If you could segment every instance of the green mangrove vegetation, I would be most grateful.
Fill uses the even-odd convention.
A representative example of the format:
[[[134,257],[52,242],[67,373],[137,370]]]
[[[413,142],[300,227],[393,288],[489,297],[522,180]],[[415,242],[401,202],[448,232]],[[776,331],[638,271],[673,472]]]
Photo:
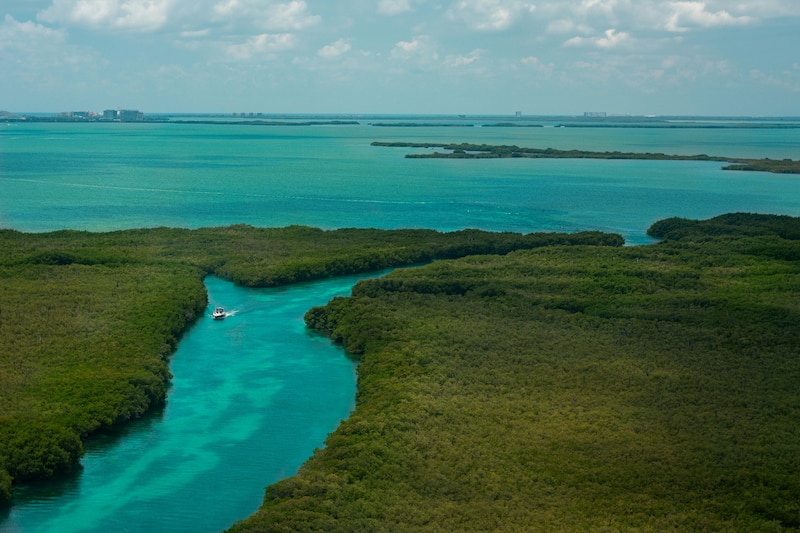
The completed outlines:
[[[648,232],[662,242],[641,247],[558,246],[441,261],[357,284],[350,298],[338,298],[307,313],[306,322],[361,356],[356,409],[295,476],[268,487],[261,510],[231,531],[721,531],[764,532],[800,530],[800,245],[800,218],[732,213],[703,222],[674,218],[655,223]]]
[[[661,153],[645,153],[613,151],[609,152],[602,152],[578,150],[561,150],[550,148],[545,149],[520,147],[515,145],[494,145],[463,143],[399,142],[376,142],[370,144],[379,147],[423,148],[440,148],[448,152],[412,153],[405,156],[407,158],[470,159],[524,158],[553,159],[621,159],[683,161],[708,161],[729,163],[723,170],[747,170],[777,173],[800,174],[800,161],[789,159],[778,160],[737,158],[717,156],[710,156],[705,154],[691,155],[673,155]]]
[[[71,468],[81,455],[83,440],[91,434],[135,417],[164,402],[169,375],[168,360],[185,328],[203,312],[207,299],[202,278],[213,274],[249,287],[265,287],[477,254],[505,254],[514,250],[559,244],[605,244],[619,247],[623,242],[620,236],[597,233],[527,235],[469,230],[447,233],[425,230],[395,230],[346,229],[327,231],[309,227],[263,228],[241,225],[225,227],[196,229],[153,228],[100,233],[67,230],[48,233],[26,233],[0,229],[0,498],[0,502],[10,499],[12,484],[44,478]]]

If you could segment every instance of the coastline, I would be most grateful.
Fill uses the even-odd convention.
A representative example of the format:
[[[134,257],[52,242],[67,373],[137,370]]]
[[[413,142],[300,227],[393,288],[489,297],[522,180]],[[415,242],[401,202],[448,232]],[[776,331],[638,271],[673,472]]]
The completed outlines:
[[[794,298],[798,285],[800,218],[737,213],[701,221],[673,218],[653,224],[648,233],[664,239],[657,244],[619,249],[600,247],[556,247],[497,256],[472,257],[398,272],[356,285],[351,296],[308,311],[306,322],[360,355],[357,409],[295,476],[268,487],[261,511],[228,530],[237,533],[265,531],[369,531],[390,524],[399,531],[699,531],[703,530],[762,531],[800,526],[796,502],[800,486],[791,474],[800,446],[795,438],[798,329],[789,327],[798,319]]]
[[[464,143],[400,142],[385,142],[375,141],[370,144],[377,147],[412,148],[440,148],[449,152],[416,153],[404,155],[409,159],[491,159],[514,158],[547,159],[595,159],[681,161],[705,161],[729,163],[723,170],[755,171],[785,174],[800,174],[800,161],[788,159],[781,160],[763,159],[754,159],[705,155],[671,155],[662,153],[604,152],[577,150],[561,150],[550,148],[543,149],[504,145],[492,145]]]
[[[9,341],[9,348],[0,353],[0,366],[10,369],[0,375],[0,385],[7,394],[0,397],[0,408],[8,414],[0,428],[0,503],[10,500],[13,483],[48,478],[72,468],[82,454],[82,441],[99,430],[136,417],[164,401],[170,376],[166,363],[182,335],[204,309],[208,299],[201,279],[212,274],[245,287],[271,287],[479,254],[501,254],[560,243],[623,245],[622,236],[595,232],[572,234],[520,234],[467,230],[445,233],[429,230],[386,230],[348,229],[325,231],[312,227],[259,228],[241,225],[193,230],[161,228],[96,233],[70,230],[36,234],[0,229],[0,286],[14,313],[1,315],[0,336]]]

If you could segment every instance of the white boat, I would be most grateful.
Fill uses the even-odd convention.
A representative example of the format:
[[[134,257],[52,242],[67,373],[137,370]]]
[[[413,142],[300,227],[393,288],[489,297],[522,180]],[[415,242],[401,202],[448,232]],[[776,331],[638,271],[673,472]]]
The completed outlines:
[[[224,319],[227,316],[223,307],[216,307],[213,312],[212,315],[213,319],[218,320]]]

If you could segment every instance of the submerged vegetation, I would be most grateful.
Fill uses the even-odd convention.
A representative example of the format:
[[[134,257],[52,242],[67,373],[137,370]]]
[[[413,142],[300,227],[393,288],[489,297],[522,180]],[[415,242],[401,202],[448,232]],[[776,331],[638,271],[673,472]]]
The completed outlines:
[[[524,235],[470,230],[448,233],[425,230],[395,230],[342,229],[330,232],[302,226],[273,229],[240,225],[196,230],[163,228],[98,233],[70,231],[35,234],[0,229],[0,502],[10,499],[12,484],[42,478],[70,469],[82,453],[82,440],[93,433],[135,417],[164,402],[169,374],[167,361],[187,325],[203,313],[207,299],[202,279],[210,273],[249,287],[264,287],[476,254],[505,254],[513,250],[558,244],[623,244],[620,236],[597,233]]]
[[[672,218],[654,224],[648,232],[662,242],[640,247],[554,246],[496,256],[474,256],[401,271],[357,284],[350,298],[338,298],[307,313],[306,322],[360,355],[357,408],[295,476],[268,487],[262,509],[232,531],[800,531],[800,434],[800,218],[737,214],[701,221]]]
[[[545,149],[520,147],[513,145],[495,145],[460,143],[397,142],[373,142],[371,146],[386,147],[425,148],[440,148],[448,152],[436,152],[407,154],[405,158],[474,159],[522,158],[551,159],[625,159],[648,160],[689,161],[709,161],[731,163],[723,170],[745,170],[781,173],[800,174],[800,161],[788,159],[781,160],[736,158],[716,156],[710,156],[705,154],[691,155],[674,155],[659,153],[622,152],[618,151],[604,152],[577,150],[561,150],[550,148]]]

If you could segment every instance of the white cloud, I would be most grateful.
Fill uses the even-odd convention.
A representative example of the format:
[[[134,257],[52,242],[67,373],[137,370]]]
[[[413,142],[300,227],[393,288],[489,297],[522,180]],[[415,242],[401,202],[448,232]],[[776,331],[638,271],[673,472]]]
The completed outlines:
[[[535,12],[535,4],[518,0],[459,0],[452,5],[446,14],[453,20],[460,20],[465,22],[474,29],[488,31],[505,30],[515,23],[523,14]]]
[[[399,41],[394,47],[390,55],[393,59],[417,65],[424,68],[429,66],[438,62],[439,56],[436,45],[429,36],[423,35],[415,36],[411,41]]]
[[[180,32],[180,37],[190,39],[201,38],[205,37],[210,36],[211,30],[207,28],[199,30],[194,30],[188,31],[190,30]]]
[[[604,49],[611,49],[631,44],[633,40],[628,32],[619,32],[615,29],[609,29],[604,32],[604,36],[600,37],[592,37],[588,38],[582,37],[575,37],[565,42],[565,46],[591,46]]]
[[[561,34],[570,33],[575,31],[576,25],[574,21],[570,19],[557,19],[548,23],[547,28],[547,33],[556,34]]]
[[[412,8],[409,0],[380,0],[378,7],[378,12],[384,15],[392,16],[411,11]]]
[[[729,60],[722,60],[710,61],[710,60],[705,62],[703,74],[707,75],[712,74],[719,74],[723,76],[730,76],[735,71],[731,64]]]
[[[243,10],[249,10],[248,2],[240,0],[224,0],[217,3],[213,6],[213,12],[217,15],[223,18],[227,18],[232,17]]]
[[[0,91],[5,99],[11,97],[14,91],[19,92],[14,96],[18,99],[40,98],[45,102],[54,102],[70,88],[85,83],[99,83],[93,76],[108,64],[89,48],[68,44],[66,31],[59,29],[53,29],[31,21],[20,22],[7,13],[0,23],[0,73]]]
[[[537,3],[536,16],[546,23],[549,33],[561,33],[572,32],[575,28],[600,26],[611,27],[625,26],[627,21],[639,16],[651,0],[640,0],[632,5],[630,0],[544,0]]]
[[[734,1],[728,0],[708,0],[707,3],[712,10],[725,10],[736,14],[758,18],[768,18],[790,16],[800,16],[800,3],[796,0],[738,0]]]
[[[248,61],[254,59],[272,59],[276,56],[277,52],[284,51],[292,48],[295,43],[295,37],[291,34],[269,34],[265,33],[250,37],[246,42],[240,44],[230,45],[226,48],[226,55],[230,60],[239,61]]]
[[[623,9],[629,8],[627,1],[620,2],[619,0],[581,0],[576,7],[577,12],[592,16],[597,16],[604,13],[607,16],[613,16],[620,6]]]
[[[285,3],[257,0],[220,0],[211,8],[216,20],[224,22],[237,23],[248,23],[261,28],[280,31],[299,30],[318,24],[321,19],[318,15],[309,14],[306,2],[302,0],[295,0]]]
[[[84,26],[96,29],[120,29],[146,31],[156,30],[164,26],[167,22],[175,0],[53,0],[52,5],[38,14],[38,20],[49,23]]]
[[[555,66],[551,63],[546,64],[539,59],[538,57],[534,56],[528,56],[520,60],[522,64],[536,71],[549,75],[553,72]]]
[[[573,32],[580,27],[615,27],[621,31],[650,30],[681,32],[717,27],[754,24],[766,19],[777,17],[800,16],[800,1],[794,0],[540,0],[536,10],[537,18],[547,26],[549,33],[560,33]]]
[[[681,58],[675,55],[671,55],[661,59],[660,64],[661,69],[670,69],[675,67],[681,60]]]
[[[480,59],[484,52],[483,50],[477,49],[466,55],[455,54],[446,56],[445,61],[446,64],[451,67],[464,67],[472,65]]]
[[[299,30],[316,24],[320,21],[320,17],[315,15],[309,15],[307,12],[307,6],[305,1],[292,1],[285,4],[278,4],[272,5],[266,10],[267,16],[266,27],[270,29],[284,29]]]
[[[120,94],[138,91],[132,85],[138,77],[144,96],[152,99],[158,65],[175,65],[184,68],[186,78],[199,77],[196,87],[227,78],[218,71],[228,69],[243,77],[267,77],[294,99],[339,75],[365,87],[408,87],[408,92],[451,82],[451,93],[478,94],[479,80],[486,80],[485,91],[516,91],[529,82],[567,99],[595,89],[591,82],[604,80],[607,88],[638,82],[642,91],[675,86],[697,91],[726,84],[750,87],[741,99],[751,98],[758,91],[783,89],[786,108],[797,111],[793,102],[800,77],[792,53],[800,41],[791,31],[800,18],[800,0],[443,0],[429,3],[421,0],[339,0],[333,3],[322,0],[0,0],[0,70],[14,74],[0,81],[0,93],[6,99],[15,92],[25,97],[40,90],[44,77],[54,80],[52,86],[74,87],[68,98],[87,98],[88,92],[104,90],[104,81]],[[113,65],[123,60],[137,73],[125,79]],[[573,92],[559,90],[563,79],[568,79]],[[257,68],[259,63],[278,58],[266,68]],[[370,94],[391,94],[386,90],[369,90]],[[249,60],[256,68],[240,68]],[[153,75],[153,80],[140,75],[145,71]],[[474,105],[484,105],[476,95]]]
[[[750,79],[763,84],[796,93],[800,93],[800,64],[794,63],[791,68],[785,70],[777,74],[770,74],[758,69],[754,69],[750,71]]]
[[[392,54],[403,56],[408,56],[420,53],[430,48],[430,38],[426,36],[418,36],[409,41],[399,41],[395,46]]]
[[[706,28],[719,26],[742,25],[754,22],[756,18],[748,16],[734,16],[724,10],[712,12],[706,10],[706,2],[698,1],[669,2],[670,13],[664,26],[668,31],[677,32],[684,32],[694,28]]]
[[[63,68],[74,68],[80,65],[91,65],[100,61],[93,52],[82,47],[71,45],[67,42],[65,30],[53,29],[31,21],[19,22],[7,13],[0,27],[0,59],[4,63],[14,64],[17,73],[38,68],[56,69]]]
[[[52,44],[59,44],[63,42],[65,33],[61,30],[54,30],[45,26],[30,21],[24,22],[18,22],[11,15],[6,14],[0,29],[0,52],[14,52],[25,48],[32,42],[48,42]]]
[[[574,69],[573,75],[584,80],[588,80],[592,83],[606,83],[610,80],[619,78],[619,72],[615,64],[607,62],[595,62],[577,61],[572,65]]]
[[[332,59],[340,56],[346,53],[351,49],[351,45],[344,39],[340,39],[325,46],[318,50],[317,54],[321,57],[328,59]]]

